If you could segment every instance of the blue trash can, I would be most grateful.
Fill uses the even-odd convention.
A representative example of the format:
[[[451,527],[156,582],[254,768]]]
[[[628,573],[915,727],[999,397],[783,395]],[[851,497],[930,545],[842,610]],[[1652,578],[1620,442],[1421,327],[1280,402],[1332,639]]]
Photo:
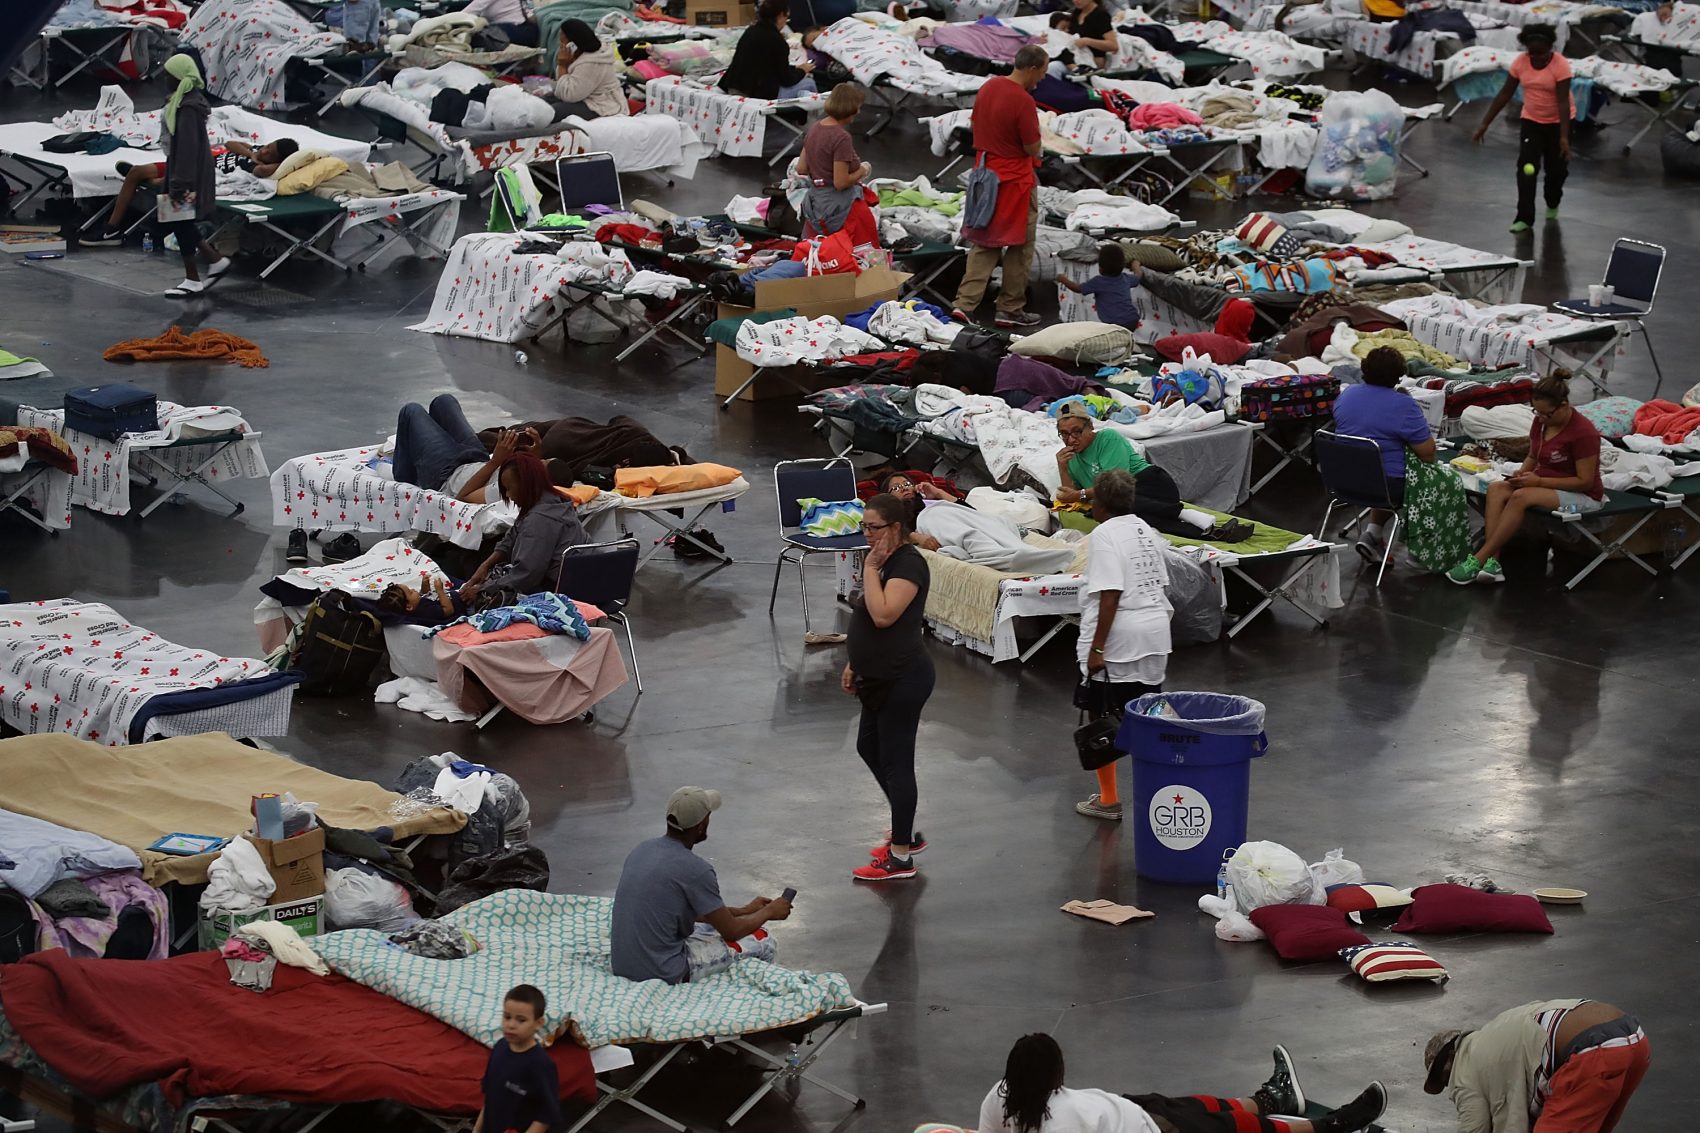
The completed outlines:
[[[1129,703],[1117,736],[1117,747],[1131,755],[1133,770],[1133,808],[1128,817],[1133,821],[1136,874],[1162,883],[1213,884],[1225,852],[1241,845],[1247,836],[1250,760],[1263,754],[1268,745],[1264,733],[1265,706],[1245,697],[1205,692],[1171,692],[1144,695]],[[1165,704],[1176,716],[1147,714]]]

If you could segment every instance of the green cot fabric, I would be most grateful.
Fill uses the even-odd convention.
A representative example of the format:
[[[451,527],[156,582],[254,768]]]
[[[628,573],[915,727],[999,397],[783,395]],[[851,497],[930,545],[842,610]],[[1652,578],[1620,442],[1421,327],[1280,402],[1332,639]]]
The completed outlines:
[[[1410,557],[1427,571],[1436,573],[1450,569],[1471,552],[1471,520],[1462,481],[1449,465],[1425,462],[1407,449],[1404,505],[1401,511],[1401,529]]]
[[[839,974],[796,971],[754,959],[741,960],[723,972],[675,987],[654,980],[637,982],[612,975],[610,953],[611,898],[507,890],[474,902],[440,918],[478,939],[481,950],[463,959],[444,960],[417,956],[389,944],[384,933],[364,929],[338,932],[313,939],[313,948],[337,973],[432,1015],[489,1047],[501,1038],[502,1001],[507,991],[521,982],[537,985],[547,998],[545,1035],[565,1032],[591,1049],[612,1043],[670,1043],[717,1035],[757,1033],[856,1005],[847,979]]]
[[[888,189],[880,191],[880,207],[915,207],[932,210],[948,216],[957,215],[961,210],[964,193],[928,194],[916,189],[893,190]]]
[[[730,348],[735,346],[735,339],[739,328],[746,322],[753,322],[759,325],[785,318],[796,317],[797,311],[787,308],[774,311],[761,312],[718,319],[709,324],[705,333],[707,339]]]
[[[1254,531],[1250,538],[1238,543],[1205,540],[1194,537],[1180,536],[1157,532],[1159,536],[1172,545],[1180,547],[1197,546],[1209,547],[1241,556],[1251,556],[1284,551],[1295,542],[1305,537],[1301,534],[1205,508],[1189,503],[1185,507],[1210,515],[1220,523],[1236,518],[1253,524]],[[1057,516],[1060,526],[1086,532],[1094,530],[1099,524],[1088,515],[1076,512],[1057,512]]]

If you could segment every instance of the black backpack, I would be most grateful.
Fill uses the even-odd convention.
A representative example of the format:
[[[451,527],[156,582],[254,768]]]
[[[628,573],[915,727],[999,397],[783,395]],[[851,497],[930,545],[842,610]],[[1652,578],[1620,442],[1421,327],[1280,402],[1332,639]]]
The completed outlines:
[[[298,689],[305,695],[336,696],[369,692],[371,674],[386,650],[382,624],[375,614],[355,608],[349,603],[349,595],[339,590],[331,590],[317,598],[309,608],[289,668],[303,674],[305,679]]]

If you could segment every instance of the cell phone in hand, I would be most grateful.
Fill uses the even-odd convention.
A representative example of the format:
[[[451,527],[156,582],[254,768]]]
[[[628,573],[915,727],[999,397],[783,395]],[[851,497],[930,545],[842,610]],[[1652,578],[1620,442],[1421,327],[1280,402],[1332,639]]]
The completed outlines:
[[[786,902],[790,903],[794,902],[797,891],[794,887],[788,887],[782,891],[781,899]]]

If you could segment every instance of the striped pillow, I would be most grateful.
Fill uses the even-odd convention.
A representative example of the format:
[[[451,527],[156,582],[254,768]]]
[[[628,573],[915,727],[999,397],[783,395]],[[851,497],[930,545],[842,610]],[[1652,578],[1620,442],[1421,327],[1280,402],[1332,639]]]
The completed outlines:
[[[1298,239],[1290,235],[1284,226],[1265,214],[1254,213],[1247,216],[1235,231],[1235,235],[1241,242],[1262,253],[1284,257],[1296,255],[1300,247]]]
[[[1341,949],[1339,954],[1359,977],[1368,982],[1386,982],[1406,980],[1444,981],[1449,977],[1445,968],[1411,942],[1394,940],[1353,946]]]
[[[829,502],[814,498],[799,498],[796,503],[802,510],[800,526],[807,534],[824,537],[833,537],[857,534],[862,529],[863,503],[859,500]]]

